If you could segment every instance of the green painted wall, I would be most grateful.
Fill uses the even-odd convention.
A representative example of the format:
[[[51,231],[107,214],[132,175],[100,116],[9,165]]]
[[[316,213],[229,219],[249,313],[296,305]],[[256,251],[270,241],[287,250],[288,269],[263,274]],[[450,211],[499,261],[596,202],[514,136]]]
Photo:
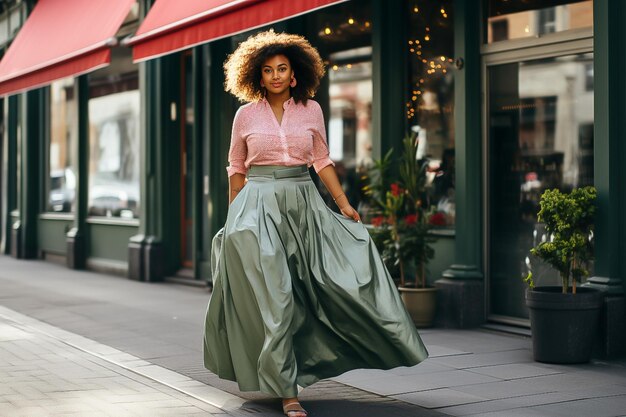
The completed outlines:
[[[89,239],[87,251],[88,257],[107,259],[128,262],[128,242],[131,236],[137,234],[138,230],[138,225],[107,224],[96,224],[88,221],[87,227]]]
[[[38,247],[40,251],[61,255],[65,255],[67,251],[66,236],[67,232],[73,227],[73,219],[40,219],[38,221],[37,233],[38,231]]]

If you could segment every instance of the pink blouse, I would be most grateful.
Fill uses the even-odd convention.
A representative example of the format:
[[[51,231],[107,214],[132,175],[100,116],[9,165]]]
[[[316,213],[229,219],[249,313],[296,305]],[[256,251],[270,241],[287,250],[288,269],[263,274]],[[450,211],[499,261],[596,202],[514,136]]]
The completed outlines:
[[[308,100],[306,105],[296,102],[291,98],[283,104],[284,112],[281,125],[277,120],[268,101],[264,99],[258,102],[249,103],[240,107],[235,116],[233,123],[227,170],[229,177],[236,173],[246,174],[248,168],[252,165],[270,165],[293,166],[306,164],[313,167],[317,173],[325,167],[334,164],[329,158],[324,121],[320,105],[312,100]]]

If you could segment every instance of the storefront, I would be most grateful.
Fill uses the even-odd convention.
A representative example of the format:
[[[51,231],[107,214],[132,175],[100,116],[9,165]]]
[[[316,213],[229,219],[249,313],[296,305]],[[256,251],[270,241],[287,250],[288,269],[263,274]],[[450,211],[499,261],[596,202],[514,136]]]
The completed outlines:
[[[607,290],[605,345],[619,341],[624,327],[624,267],[616,260],[625,246],[626,222],[620,211],[625,192],[620,185],[625,148],[621,143],[624,83],[621,75],[626,55],[618,46],[626,35],[619,19],[626,7],[603,0],[470,1],[464,0],[386,2],[371,0],[290,2],[278,0],[240,2],[216,1],[208,5],[164,0],[127,2],[128,10],[113,32],[116,46],[106,46],[112,57],[106,63],[39,83],[7,87],[0,60],[0,90],[3,94],[2,179],[2,248],[17,257],[56,259],[71,267],[113,271],[147,282],[173,276],[199,283],[210,281],[210,243],[226,217],[226,159],[232,118],[239,104],[223,91],[222,63],[240,42],[253,32],[269,28],[303,34],[318,48],[328,68],[316,99],[322,105],[327,121],[330,153],[351,202],[366,211],[360,178],[372,161],[398,146],[405,134],[415,133],[420,140],[419,157],[429,161],[429,203],[442,213],[446,226],[437,231],[436,257],[429,267],[429,281],[441,288],[439,326],[472,327],[487,321],[527,327],[522,276],[527,272],[527,251],[542,234],[535,214],[540,193],[551,186],[566,189],[595,183],[600,196],[596,234],[598,253],[592,284]],[[36,8],[57,0],[38,0]],[[554,278],[546,270],[545,283]]]

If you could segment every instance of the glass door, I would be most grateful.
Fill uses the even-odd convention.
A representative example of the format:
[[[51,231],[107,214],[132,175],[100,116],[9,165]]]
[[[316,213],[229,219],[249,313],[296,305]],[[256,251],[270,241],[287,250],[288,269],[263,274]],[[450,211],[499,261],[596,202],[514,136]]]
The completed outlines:
[[[489,290],[488,299],[491,318],[528,319],[524,298],[525,285],[521,279],[532,268],[537,285],[558,285],[558,277],[552,270],[537,260],[529,258],[529,249],[543,239],[548,239],[541,224],[537,220],[540,196],[545,189],[557,188],[569,192],[572,188],[593,185],[593,97],[593,53],[588,52],[490,65],[486,66],[487,108],[487,225]]]

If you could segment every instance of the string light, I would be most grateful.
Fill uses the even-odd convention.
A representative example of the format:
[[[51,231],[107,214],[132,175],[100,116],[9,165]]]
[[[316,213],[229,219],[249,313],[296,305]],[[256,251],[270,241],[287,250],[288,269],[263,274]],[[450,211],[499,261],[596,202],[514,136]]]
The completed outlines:
[[[435,5],[429,6],[429,10],[425,13],[429,14],[432,6],[435,19],[427,22],[436,25],[431,36],[431,28],[425,24],[419,24],[420,30],[419,39],[409,39],[407,49],[413,56],[417,56],[416,63],[421,62],[419,71],[423,71],[422,76],[415,84],[408,92],[406,105],[407,109],[407,119],[414,119],[419,114],[418,110],[423,107],[421,97],[427,80],[438,75],[446,75],[450,66],[454,63],[454,59],[444,55],[436,55],[437,50],[431,50],[439,47],[439,43],[432,38],[433,35],[437,36],[440,32],[443,20],[448,18],[448,2],[443,2],[446,4],[440,4],[439,12],[441,17],[437,23],[436,13],[437,9]],[[417,1],[412,8],[414,13],[420,12]],[[429,42],[427,48],[422,48],[425,42]],[[421,56],[428,55],[428,59]]]
[[[331,27],[327,27],[324,29],[324,33],[327,35],[330,35],[332,32],[330,28]]]
[[[349,18],[348,21],[349,24],[351,25],[355,23],[354,19],[353,18]]]

